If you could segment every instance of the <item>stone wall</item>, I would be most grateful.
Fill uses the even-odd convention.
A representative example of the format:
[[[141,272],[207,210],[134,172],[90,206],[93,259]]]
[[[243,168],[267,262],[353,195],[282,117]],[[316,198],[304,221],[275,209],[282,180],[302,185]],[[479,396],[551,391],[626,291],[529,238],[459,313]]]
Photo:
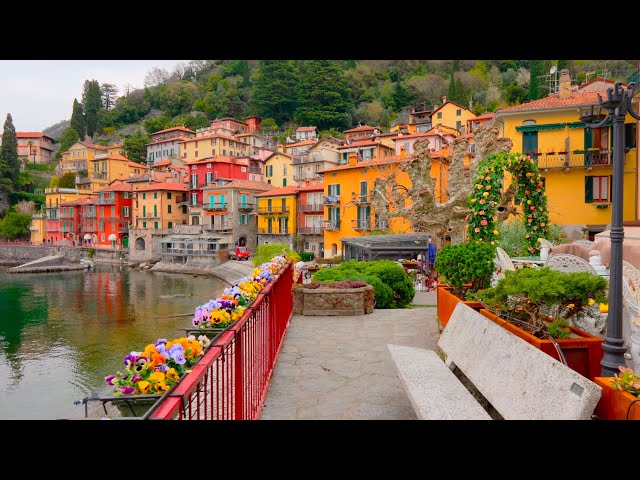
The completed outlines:
[[[61,247],[34,246],[21,244],[14,245],[0,245],[0,264],[5,265],[18,265],[39,259],[46,256],[55,255],[64,255],[64,261],[74,263],[79,261],[80,257],[80,249],[76,249]]]
[[[374,291],[371,285],[364,286],[366,287],[347,289],[338,289],[326,288],[310,289],[298,287],[294,289],[293,293],[294,297],[294,313],[302,315],[335,315],[344,316],[361,315],[372,313],[374,309]]]
[[[129,259],[131,262],[138,263],[152,261],[159,261],[161,258],[161,246],[159,241],[171,232],[167,229],[159,230],[136,228],[132,228],[129,232]],[[143,246],[145,248],[139,248]]]

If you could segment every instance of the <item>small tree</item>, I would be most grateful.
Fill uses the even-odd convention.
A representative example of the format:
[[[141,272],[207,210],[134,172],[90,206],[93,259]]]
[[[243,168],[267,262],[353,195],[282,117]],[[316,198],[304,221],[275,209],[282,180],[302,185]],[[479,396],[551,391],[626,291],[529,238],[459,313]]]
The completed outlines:
[[[75,188],[75,173],[73,172],[68,172],[64,174],[60,178],[57,186],[60,188]]]
[[[59,184],[59,180],[60,180],[58,176],[53,176],[50,181],[49,186],[49,188],[54,188],[58,186]]]
[[[146,162],[146,144],[150,142],[150,137],[140,129],[138,130],[124,139],[123,145],[127,158],[133,162],[142,163]]]
[[[31,215],[17,212],[11,210],[0,222],[0,236],[11,239],[18,238],[25,236],[29,233],[29,228],[31,220]]]

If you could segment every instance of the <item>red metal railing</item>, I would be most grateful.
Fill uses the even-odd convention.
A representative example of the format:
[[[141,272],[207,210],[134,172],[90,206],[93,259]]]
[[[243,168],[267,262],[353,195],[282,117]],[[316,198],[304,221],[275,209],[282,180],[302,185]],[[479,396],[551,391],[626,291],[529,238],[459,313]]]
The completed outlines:
[[[241,318],[220,336],[195,366],[171,391],[147,412],[144,419],[215,420],[258,419],[268,386],[284,337],[293,308],[292,296],[293,268],[290,261],[279,273],[274,281],[263,290]]]

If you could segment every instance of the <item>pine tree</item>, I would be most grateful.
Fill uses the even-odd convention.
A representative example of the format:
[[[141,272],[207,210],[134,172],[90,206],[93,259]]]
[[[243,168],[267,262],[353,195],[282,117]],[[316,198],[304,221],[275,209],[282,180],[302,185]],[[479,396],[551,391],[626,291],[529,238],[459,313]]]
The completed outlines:
[[[279,125],[292,119],[297,103],[296,91],[295,87],[298,81],[298,71],[294,61],[274,60],[262,60],[253,85],[253,95],[251,101],[252,107],[258,115],[264,118],[273,118]]]
[[[468,95],[460,78],[459,77],[456,81],[455,89],[456,95],[455,103],[456,102],[462,105],[466,104]]]
[[[567,60],[558,60],[557,65],[557,70],[559,74],[563,69],[569,69],[569,61]]]
[[[83,105],[74,98],[70,127],[74,129],[77,133],[80,139],[84,138],[86,134],[86,121],[83,109]]]
[[[529,100],[536,100],[541,98],[540,78],[539,77],[543,75],[542,67],[543,69],[543,61],[539,60],[531,60],[530,72],[529,95]]]
[[[394,106],[396,111],[399,111],[406,106],[411,104],[412,100],[412,95],[406,87],[403,82],[400,81],[394,84],[393,97]]]
[[[98,118],[98,113],[102,106],[102,95],[99,84],[97,80],[88,80],[84,82],[82,102],[84,106],[84,111],[86,122],[86,134],[93,138],[97,130]]]
[[[457,60],[457,59],[453,61],[452,71],[455,73],[459,71],[460,69],[460,60]]]
[[[298,88],[298,107],[296,111],[296,118],[305,125],[314,125],[321,129],[340,128],[349,125],[351,121],[349,113],[353,106],[350,89],[343,72],[336,61],[324,60],[303,61]]]
[[[456,91],[456,87],[453,70],[450,76],[450,80],[448,90],[448,99],[451,101],[457,101]]]
[[[14,189],[18,190],[18,182],[20,170],[20,162],[18,158],[18,147],[15,128],[13,124],[11,114],[8,113],[4,125],[2,140],[2,144],[0,148],[0,179],[7,179],[6,186],[10,185]]]
[[[103,83],[100,87],[101,92],[102,104],[107,111],[111,110],[115,104],[116,99],[118,91],[117,87],[113,84]]]

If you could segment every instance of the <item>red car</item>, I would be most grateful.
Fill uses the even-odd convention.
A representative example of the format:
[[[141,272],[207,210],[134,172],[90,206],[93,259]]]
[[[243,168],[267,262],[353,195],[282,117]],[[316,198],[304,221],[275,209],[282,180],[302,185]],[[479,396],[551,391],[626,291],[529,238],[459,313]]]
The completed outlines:
[[[245,246],[235,246],[235,251],[230,253],[230,258],[233,260],[248,260],[250,257],[250,253],[247,247]]]

